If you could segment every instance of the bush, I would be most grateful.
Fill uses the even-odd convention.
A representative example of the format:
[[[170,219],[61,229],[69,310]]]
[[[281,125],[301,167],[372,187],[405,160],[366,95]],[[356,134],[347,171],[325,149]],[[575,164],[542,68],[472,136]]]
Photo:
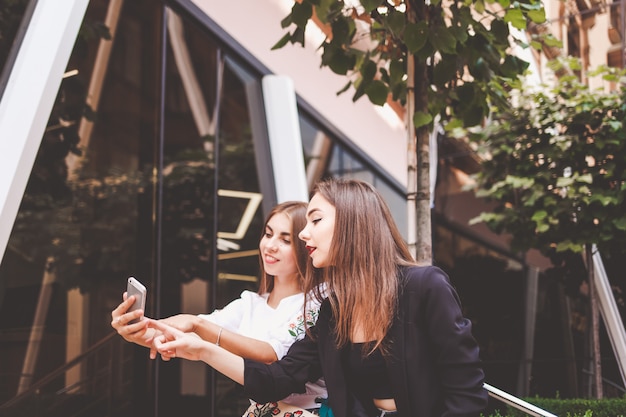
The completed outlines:
[[[582,398],[568,399],[541,398],[537,397],[524,399],[528,402],[559,417],[626,417],[626,396],[619,398],[595,399]],[[489,417],[524,417],[529,415],[510,406],[506,406],[506,416],[502,416],[499,412]]]

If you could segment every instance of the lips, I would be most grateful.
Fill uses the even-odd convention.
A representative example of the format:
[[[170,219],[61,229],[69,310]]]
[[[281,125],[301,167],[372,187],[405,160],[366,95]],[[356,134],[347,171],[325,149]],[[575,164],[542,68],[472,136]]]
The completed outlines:
[[[308,250],[309,255],[311,255],[316,249],[315,247],[307,246],[306,245],[307,252]]]
[[[267,253],[264,257],[265,262],[271,264],[278,262],[278,259],[270,255],[267,255]]]

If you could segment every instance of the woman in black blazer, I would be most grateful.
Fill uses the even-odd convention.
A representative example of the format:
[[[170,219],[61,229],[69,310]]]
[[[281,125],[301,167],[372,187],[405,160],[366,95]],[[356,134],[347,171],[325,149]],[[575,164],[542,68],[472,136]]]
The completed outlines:
[[[484,375],[480,363],[478,346],[472,335],[470,322],[462,316],[460,301],[446,274],[437,267],[416,265],[392,218],[386,203],[372,186],[362,181],[335,179],[318,183],[307,208],[307,225],[298,235],[306,244],[315,270],[308,277],[308,290],[318,289],[320,280],[325,281],[328,298],[323,302],[317,322],[304,339],[294,344],[284,358],[270,365],[242,359],[208,343],[157,322],[150,323],[164,334],[155,340],[155,349],[166,359],[176,356],[194,360],[202,360],[243,385],[247,396],[260,403],[277,400],[293,392],[302,392],[305,382],[324,377],[328,392],[328,403],[335,417],[372,417],[379,416],[430,417],[479,416],[487,404],[487,393],[483,387]]]

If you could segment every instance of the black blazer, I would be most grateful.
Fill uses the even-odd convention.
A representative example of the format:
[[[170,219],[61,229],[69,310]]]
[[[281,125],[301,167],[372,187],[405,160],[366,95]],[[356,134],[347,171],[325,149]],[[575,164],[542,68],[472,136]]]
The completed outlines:
[[[488,395],[483,386],[484,376],[479,357],[479,348],[471,333],[471,322],[462,316],[460,301],[446,274],[438,267],[406,267],[401,269],[399,280],[399,303],[397,315],[387,336],[391,352],[385,358],[399,417],[477,417],[487,407]],[[352,396],[347,391],[341,360],[340,350],[336,348],[333,334],[334,324],[330,303],[326,299],[322,304],[317,322],[312,329],[313,338],[308,336],[293,344],[286,356],[271,365],[245,360],[244,389],[247,396],[261,403],[278,400],[294,392],[304,392],[304,384],[308,381],[314,381],[323,376],[328,390],[328,401],[335,417],[350,417],[353,404]]]

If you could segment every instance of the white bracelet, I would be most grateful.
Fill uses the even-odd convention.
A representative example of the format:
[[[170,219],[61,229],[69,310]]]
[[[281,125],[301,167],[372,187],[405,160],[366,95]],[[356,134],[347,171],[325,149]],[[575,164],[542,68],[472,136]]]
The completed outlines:
[[[223,329],[224,328],[220,327],[217,337],[217,339],[215,343],[216,346],[220,346],[220,340]]]

